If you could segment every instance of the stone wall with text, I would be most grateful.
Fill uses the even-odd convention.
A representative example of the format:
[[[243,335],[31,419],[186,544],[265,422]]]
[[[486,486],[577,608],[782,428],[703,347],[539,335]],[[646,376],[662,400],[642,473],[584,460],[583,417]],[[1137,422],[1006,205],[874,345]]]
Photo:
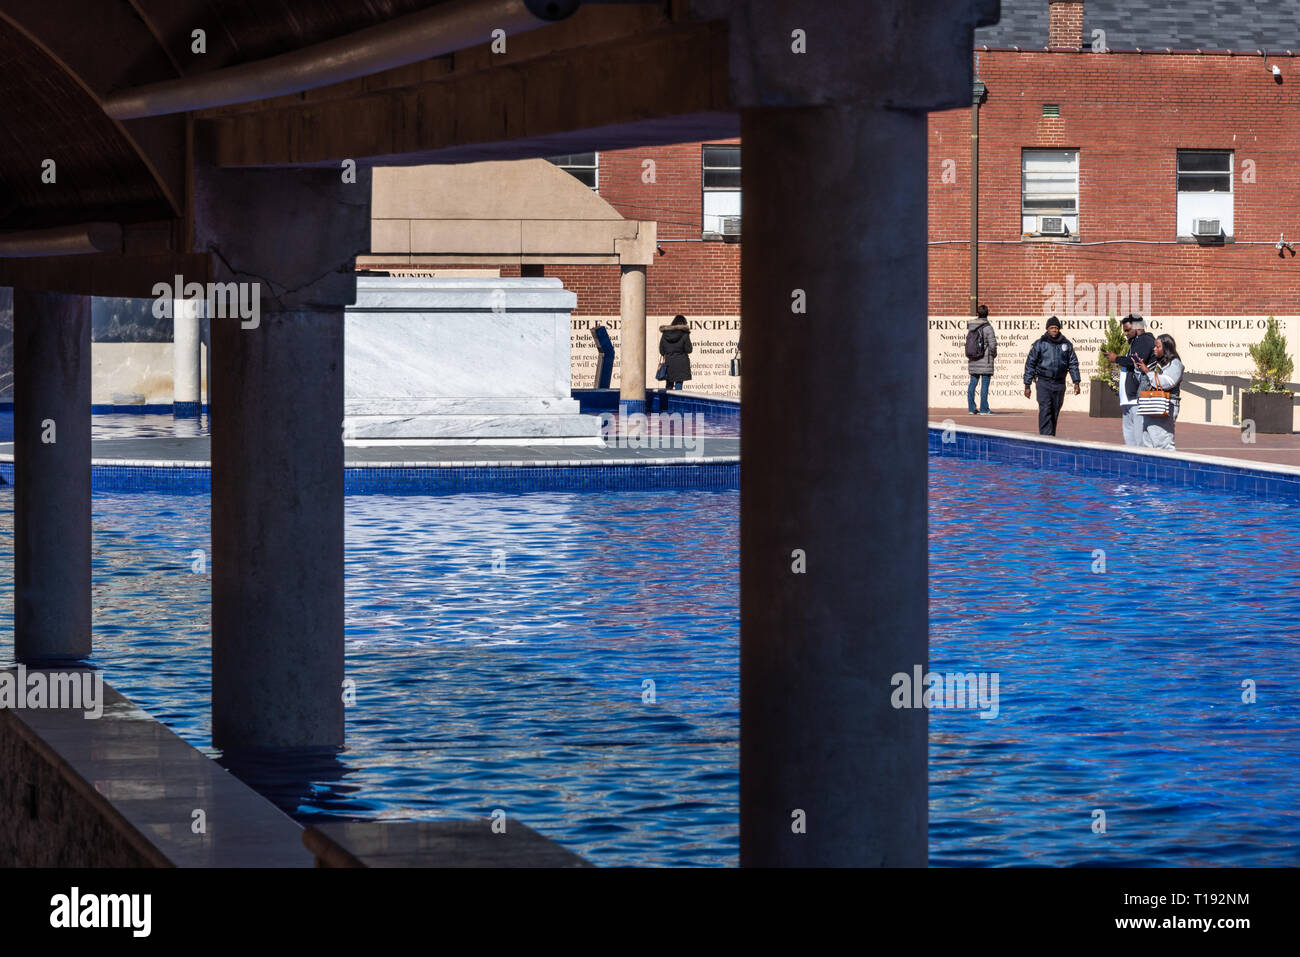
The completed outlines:
[[[1179,421],[1232,425],[1236,398],[1241,388],[1246,388],[1254,367],[1248,347],[1261,341],[1267,316],[1149,316],[1148,329],[1173,336],[1188,374],[1234,377],[1240,382],[1188,384],[1184,389]],[[992,410],[1036,410],[1036,399],[1023,397],[1023,371],[1029,348],[1045,331],[1045,317],[1012,316],[990,318],[998,339],[998,353],[988,401]],[[964,410],[969,377],[964,349],[968,316],[931,316],[928,320],[929,373],[929,407]],[[1104,317],[1064,317],[1062,331],[1078,351],[1083,390],[1077,398],[1069,389],[1063,411],[1088,411],[1091,384],[1108,320]],[[1296,368],[1291,380],[1300,380],[1300,316],[1277,316]],[[1300,406],[1297,406],[1297,427],[1300,427]]]
[[[736,316],[688,316],[693,350],[690,357],[692,377],[682,388],[686,391],[721,397],[739,398],[739,378],[729,376],[729,367],[740,333],[740,318]],[[618,389],[620,382],[621,319],[617,316],[574,316],[571,320],[571,364],[573,388],[591,388],[594,382],[598,352],[588,327],[598,323],[607,328],[615,350],[611,386]],[[663,387],[653,378],[658,364],[659,327],[672,321],[673,315],[646,317],[646,383],[649,388]]]

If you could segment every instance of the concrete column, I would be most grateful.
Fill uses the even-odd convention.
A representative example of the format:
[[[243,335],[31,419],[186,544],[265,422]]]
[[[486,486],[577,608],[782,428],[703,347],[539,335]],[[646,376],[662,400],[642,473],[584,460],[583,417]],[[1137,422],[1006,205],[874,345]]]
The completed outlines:
[[[213,251],[221,281],[256,284],[261,309],[256,319],[209,316],[211,350],[213,744],[225,750],[338,747],[343,744],[343,308],[355,299],[354,256],[369,247],[370,171],[358,169],[355,183],[343,183],[337,170],[216,170],[200,166],[195,172],[196,249]]]
[[[339,308],[262,314],[258,329],[245,330],[233,319],[213,319],[212,460],[212,566],[213,744],[232,749],[341,746],[343,739],[343,442],[343,308]]]
[[[646,267],[642,265],[622,265],[620,281],[620,410],[627,412],[645,412],[646,386],[645,374],[646,364]]]
[[[14,289],[14,568],[15,588],[14,613],[15,657],[24,663],[82,659],[91,654],[91,317],[89,297]]]
[[[194,300],[174,300],[173,305],[174,328],[173,343],[173,365],[174,375],[173,406],[174,416],[180,418],[191,418],[200,416],[202,402],[201,387],[201,334],[198,302]]]
[[[926,114],[858,105],[752,109],[743,112],[745,232],[742,254],[742,313],[746,322],[741,505],[741,864],[752,866],[926,865],[927,859],[927,718],[925,711],[891,707],[892,675],[927,667],[927,367]]]

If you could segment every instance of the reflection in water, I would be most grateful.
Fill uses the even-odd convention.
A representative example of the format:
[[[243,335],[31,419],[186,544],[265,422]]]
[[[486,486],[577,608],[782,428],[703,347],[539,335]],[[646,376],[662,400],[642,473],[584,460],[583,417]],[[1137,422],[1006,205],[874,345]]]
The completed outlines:
[[[264,751],[225,749],[210,752],[219,764],[244,781],[255,784],[256,790],[287,814],[295,815],[302,806],[321,800],[346,800],[360,789],[359,785],[341,784],[349,769],[336,749],[303,749]]]
[[[601,863],[700,864],[735,862],[737,828],[737,500],[734,492],[358,497],[347,499],[346,669],[356,684],[356,703],[347,709],[347,748],[337,755],[223,755],[221,760],[298,819],[486,817],[497,808]],[[95,659],[112,685],[210,754],[209,579],[193,570],[192,551],[208,548],[208,513],[204,497],[103,493],[95,495]],[[12,494],[0,489],[0,564],[8,563]],[[647,678],[655,683],[654,702],[642,701]],[[11,622],[12,585],[1,594]]]

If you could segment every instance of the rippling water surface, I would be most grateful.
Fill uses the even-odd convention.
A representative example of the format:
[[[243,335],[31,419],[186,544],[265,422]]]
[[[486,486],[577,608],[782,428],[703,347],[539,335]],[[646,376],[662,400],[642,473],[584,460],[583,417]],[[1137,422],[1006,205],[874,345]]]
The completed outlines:
[[[347,710],[348,749],[336,759],[302,767],[241,769],[297,816],[450,817],[506,812],[602,864],[735,864],[737,852],[738,495],[733,491],[359,497],[347,499],[347,674],[357,681],[357,703]],[[1300,510],[1236,498],[943,459],[931,460],[932,670],[999,674],[999,715],[987,721],[972,709],[931,714],[931,858],[936,865],[1075,864],[1300,865],[1300,816],[1292,805],[1300,784],[1300,638]],[[102,493],[95,495],[95,648],[108,681],[199,747],[209,744],[209,581],[192,570],[193,550],[208,548],[206,497]],[[12,628],[12,491],[0,489],[0,630]],[[1258,702],[1240,701],[1246,679],[1256,682]],[[1106,813],[1106,834],[1093,833],[1094,809]],[[642,703],[648,681],[654,681],[654,705]]]
[[[1300,509],[1228,495],[947,459],[930,459],[932,671],[999,672],[1000,714],[990,721],[969,710],[931,713],[931,862],[945,865],[984,864],[1252,866],[1300,864],[1300,636]],[[1244,704],[1242,682],[1255,681],[1257,702]],[[1105,812],[1105,833],[1093,833],[1094,810]]]

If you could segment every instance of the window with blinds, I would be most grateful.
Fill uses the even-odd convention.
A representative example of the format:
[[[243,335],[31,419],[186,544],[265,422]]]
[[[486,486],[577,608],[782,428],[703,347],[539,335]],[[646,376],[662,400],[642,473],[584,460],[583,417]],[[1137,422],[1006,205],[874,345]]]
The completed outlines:
[[[741,147],[737,145],[702,145],[702,207],[703,215],[702,230],[706,234],[736,238],[740,235],[741,197]]]
[[[1079,152],[1075,150],[1026,149],[1022,151],[1022,233],[1028,236],[1061,239],[1077,238],[1078,231],[1079,167]]]
[[[1233,151],[1216,150],[1177,150],[1177,238],[1203,241],[1215,241],[1227,239],[1233,235]]]

